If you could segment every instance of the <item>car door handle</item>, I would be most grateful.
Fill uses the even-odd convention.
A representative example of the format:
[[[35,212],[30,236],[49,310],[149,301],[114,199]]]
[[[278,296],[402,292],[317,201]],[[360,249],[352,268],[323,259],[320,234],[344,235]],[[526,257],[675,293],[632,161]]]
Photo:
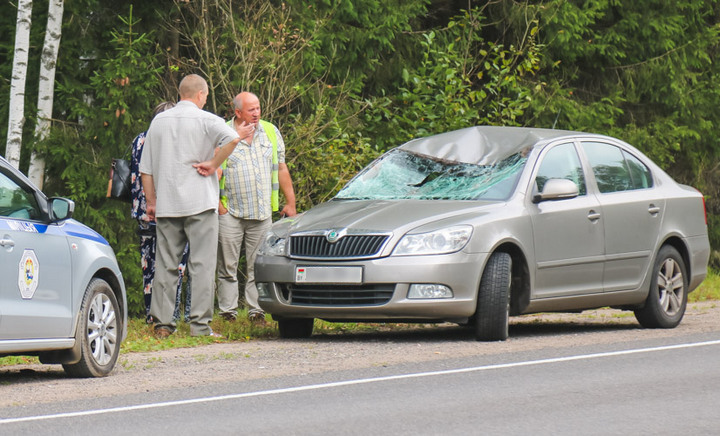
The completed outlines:
[[[652,215],[656,215],[660,212],[660,208],[654,205],[655,204],[650,204],[648,210],[648,212]]]
[[[14,247],[15,244],[13,240],[11,239],[0,239],[0,246],[7,247]]]
[[[593,222],[599,220],[601,216],[600,213],[597,212],[593,210],[590,210],[588,214],[588,219]]]

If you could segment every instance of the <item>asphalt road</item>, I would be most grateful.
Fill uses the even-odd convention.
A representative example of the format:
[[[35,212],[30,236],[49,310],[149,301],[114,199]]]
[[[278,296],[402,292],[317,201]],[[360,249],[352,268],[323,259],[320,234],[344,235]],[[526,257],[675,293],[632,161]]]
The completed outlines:
[[[91,398],[0,409],[0,434],[163,434],[184,435],[213,434],[363,435],[374,434],[421,435],[470,434],[654,434],[717,434],[720,428],[720,332],[715,329],[701,334],[542,349],[365,368],[211,384],[198,387],[117,396],[99,401]]]

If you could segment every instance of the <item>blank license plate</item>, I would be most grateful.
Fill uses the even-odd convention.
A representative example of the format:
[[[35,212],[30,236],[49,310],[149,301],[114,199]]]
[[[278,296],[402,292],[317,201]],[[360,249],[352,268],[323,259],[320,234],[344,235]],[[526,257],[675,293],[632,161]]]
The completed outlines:
[[[296,266],[295,279],[296,283],[339,283],[358,284],[362,283],[362,267],[328,267],[306,266]]]

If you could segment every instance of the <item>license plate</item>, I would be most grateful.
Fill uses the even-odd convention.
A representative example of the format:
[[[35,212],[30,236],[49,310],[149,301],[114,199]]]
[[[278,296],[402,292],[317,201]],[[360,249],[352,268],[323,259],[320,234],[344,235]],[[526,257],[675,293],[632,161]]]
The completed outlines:
[[[350,284],[358,284],[362,283],[362,267],[328,267],[306,266],[297,266],[295,273],[295,283],[327,283]]]

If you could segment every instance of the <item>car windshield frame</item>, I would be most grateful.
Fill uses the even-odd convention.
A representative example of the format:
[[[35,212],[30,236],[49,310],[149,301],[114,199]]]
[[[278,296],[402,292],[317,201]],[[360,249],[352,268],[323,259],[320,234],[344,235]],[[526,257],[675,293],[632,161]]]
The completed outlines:
[[[513,193],[527,161],[527,150],[512,153],[490,164],[482,164],[453,161],[401,148],[396,148],[386,153],[365,168],[356,176],[335,196],[335,200],[402,200],[406,199],[421,200],[482,200],[503,201],[508,199]]]

